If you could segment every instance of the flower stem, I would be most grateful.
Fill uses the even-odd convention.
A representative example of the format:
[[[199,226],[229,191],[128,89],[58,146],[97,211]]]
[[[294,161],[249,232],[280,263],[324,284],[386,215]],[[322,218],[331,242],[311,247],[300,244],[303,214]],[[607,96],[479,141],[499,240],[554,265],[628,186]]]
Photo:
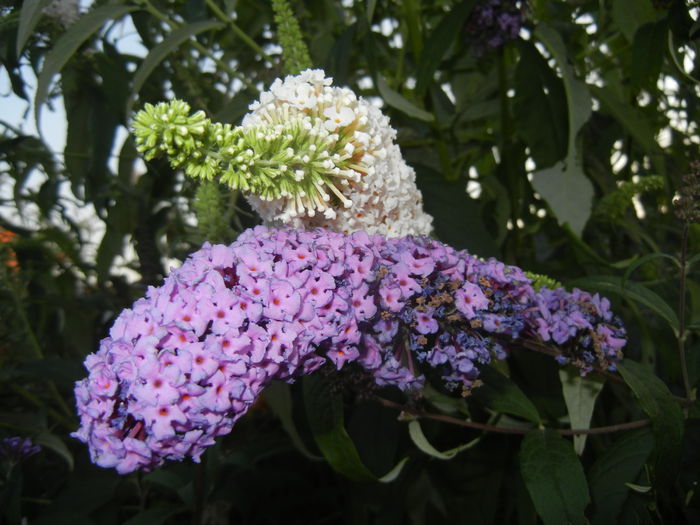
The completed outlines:
[[[230,17],[225,14],[213,0],[206,0],[207,5],[221,21],[229,25],[235,34],[246,44],[263,58],[273,64],[273,59],[268,55],[264,51],[261,47],[242,30],[240,28]]]
[[[375,396],[373,399],[386,407],[402,411],[417,417],[436,420],[456,425],[494,433],[525,435],[533,429],[495,427],[492,425],[465,420],[445,415],[432,413],[399,404],[383,398]],[[579,435],[606,434],[644,427],[650,424],[650,419],[643,419],[620,424],[584,429],[552,429],[561,435]]]
[[[224,62],[196,40],[190,42],[194,48],[198,50],[201,54],[205,55],[216,63],[219,68],[231,76],[239,79],[250,91],[257,93],[258,89],[244,76]],[[180,25],[173,21],[151,4],[150,0],[138,0],[139,3],[142,4],[147,12],[159,20],[163,22],[172,30],[177,29]]]
[[[681,240],[679,291],[678,313],[679,319],[679,328],[677,337],[681,371],[686,398],[692,402],[694,396],[690,385],[685,348],[686,330],[685,322],[686,298],[687,255],[687,251],[689,227],[688,221],[684,221],[683,226]]]

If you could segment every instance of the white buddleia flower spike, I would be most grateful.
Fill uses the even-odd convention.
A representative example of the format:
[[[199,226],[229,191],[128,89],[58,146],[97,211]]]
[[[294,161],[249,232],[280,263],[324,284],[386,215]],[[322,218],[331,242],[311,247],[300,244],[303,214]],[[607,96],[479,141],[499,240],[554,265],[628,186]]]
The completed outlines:
[[[267,92],[262,93],[259,100],[251,104],[242,124],[242,129],[286,128],[291,120],[300,122],[310,135],[317,137],[314,148],[303,157],[291,155],[289,168],[299,182],[307,172],[294,164],[316,164],[326,176],[323,183],[314,184],[315,191],[304,196],[297,194],[270,199],[256,195],[249,195],[248,199],[267,225],[287,225],[297,228],[322,227],[344,232],[363,231],[394,237],[409,235],[429,235],[432,229],[432,217],[423,211],[422,196],[416,186],[414,170],[405,163],[398,146],[394,142],[396,132],[381,111],[349,89],[332,86],[332,79],[326,77],[322,70],[306,70],[297,75],[275,80]]]

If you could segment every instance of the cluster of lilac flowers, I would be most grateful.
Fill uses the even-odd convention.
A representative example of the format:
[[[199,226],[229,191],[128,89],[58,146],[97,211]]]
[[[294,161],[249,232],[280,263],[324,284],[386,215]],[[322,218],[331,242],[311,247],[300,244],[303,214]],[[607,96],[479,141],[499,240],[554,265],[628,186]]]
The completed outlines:
[[[483,0],[475,6],[466,24],[466,32],[468,41],[472,44],[475,53],[479,56],[490,50],[498,48],[508,42],[517,38],[523,23],[523,9],[519,0]]]
[[[5,438],[0,440],[0,460],[6,460],[13,464],[17,463],[21,460],[29,457],[41,451],[41,447],[33,443],[31,439],[27,437],[22,437],[16,436],[14,437]]]
[[[522,270],[491,259],[483,261],[426,237],[388,238],[359,232],[349,235],[319,229],[311,232],[260,227],[245,232],[230,246],[206,244],[167,278],[161,288],[150,287],[145,297],[121,313],[98,351],[85,359],[90,376],[76,384],[75,393],[82,426],[74,435],[89,445],[93,462],[126,473],[138,469],[150,470],[166,461],[191,457],[196,461],[216,437],[227,433],[271,380],[292,381],[330,362],[339,370],[351,362],[365,369],[378,385],[393,385],[405,390],[422,387],[425,373],[438,377],[449,387],[467,393],[478,377],[478,365],[506,356],[509,345],[520,337],[537,337],[564,345],[566,358],[587,363],[587,355],[579,356],[575,347],[588,336],[593,355],[603,367],[614,368],[624,333],[612,318],[606,301],[580,292],[542,291],[536,294]],[[587,310],[569,324],[562,318],[574,314],[584,304]]]

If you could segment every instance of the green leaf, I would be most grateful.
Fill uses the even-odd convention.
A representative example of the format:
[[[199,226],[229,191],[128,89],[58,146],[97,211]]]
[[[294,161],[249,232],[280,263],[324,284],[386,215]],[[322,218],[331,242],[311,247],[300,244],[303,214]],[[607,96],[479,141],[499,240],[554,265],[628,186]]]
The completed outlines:
[[[651,491],[653,487],[652,486],[640,485],[632,483],[626,483],[625,485],[635,492],[642,494],[645,494]]]
[[[366,12],[367,22],[371,24],[376,6],[377,0],[368,0],[367,3],[366,8]]]
[[[395,108],[409,116],[424,121],[431,122],[434,120],[434,116],[430,113],[419,108],[405,98],[399,93],[388,86],[382,76],[378,74],[377,77],[377,87],[380,94],[384,101],[389,105]]]
[[[518,134],[530,149],[532,157],[539,168],[547,167],[564,158],[567,152],[567,111],[565,90],[562,82],[531,41],[520,41],[520,59],[517,65],[515,75],[514,119]]]
[[[479,378],[484,382],[481,386],[472,390],[472,397],[492,410],[498,412],[516,415],[538,424],[541,422],[541,418],[534,404],[530,400],[514,382],[491,366],[482,366]]]
[[[416,74],[416,84],[415,89],[417,96],[421,97],[426,93],[427,89],[433,81],[434,74],[451,45],[463,29],[463,25],[473,10],[476,0],[465,0],[447,12],[430,34],[422,51]]]
[[[463,181],[451,182],[446,181],[441,173],[435,169],[418,162],[411,162],[414,158],[410,157],[406,159],[413,164],[417,174],[416,182],[423,195],[425,210],[434,217],[434,229],[439,239],[457,249],[466,249],[483,257],[499,255],[498,247],[491,232],[486,228],[481,212],[482,205],[480,201],[473,199],[467,194],[465,185]]]
[[[604,380],[591,376],[585,378],[581,376],[578,370],[571,367],[567,367],[559,369],[559,376],[562,386],[562,391],[569,416],[571,428],[578,429],[590,429],[590,423],[596,400],[604,385]],[[580,456],[583,452],[587,435],[575,435],[573,439],[575,452]]]
[[[582,466],[571,444],[554,431],[549,429],[541,430],[537,429],[530,432],[524,438],[520,453],[520,465],[523,479],[537,511],[545,525],[560,525],[566,523],[577,525],[587,523],[583,512],[590,501],[588,488]]]
[[[605,525],[611,523],[615,523],[629,493],[627,483],[631,482],[636,479],[648,457],[653,445],[653,439],[649,429],[643,429],[636,432],[629,433],[620,438],[599,457],[591,467],[588,473],[588,478],[594,510],[590,520],[593,525]]]
[[[148,54],[134,74],[130,96],[127,102],[126,114],[129,115],[134,100],[148,78],[158,65],[172,52],[177,49],[186,41],[193,36],[208,30],[222,28],[224,24],[216,20],[205,20],[181,26],[174,30],[161,42],[150,50]]]
[[[584,227],[591,213],[594,190],[592,184],[585,175],[576,146],[578,133],[590,117],[592,102],[586,84],[577,78],[571,65],[564,42],[557,31],[544,24],[537,26],[536,35],[545,45],[554,58],[560,70],[566,94],[568,113],[568,142],[566,159],[548,168],[533,173],[533,187],[547,202],[561,224],[567,224],[576,235],[581,236]]]
[[[45,431],[36,436],[35,440],[37,444],[56,453],[63,458],[66,462],[70,471],[73,471],[74,467],[74,459],[72,454],[66,445],[64,441],[54,434],[48,431]]]
[[[457,454],[474,446],[481,440],[481,436],[469,442],[451,449],[444,452],[441,452],[434,448],[425,436],[418,420],[413,420],[408,424],[409,434],[414,444],[423,452],[435,458],[443,460],[448,460],[454,458]]]
[[[164,487],[177,493],[181,489],[188,483],[189,479],[185,479],[173,471],[161,468],[152,472],[148,473],[143,476],[143,481]]]
[[[654,374],[646,367],[637,362],[627,359],[618,364],[619,372],[636,397],[641,407],[651,420],[654,438],[654,448],[652,454],[652,465],[655,478],[653,483],[658,487],[666,487],[672,485],[678,475],[681,449],[684,431],[684,423],[682,411],[663,381]]]
[[[665,173],[665,167],[662,161],[664,153],[656,141],[656,133],[649,120],[637,109],[631,105],[623,102],[617,96],[612,89],[592,86],[590,88],[597,99],[599,99],[602,105],[627,131],[646,151],[650,156],[655,168],[661,173]]]
[[[60,37],[47,55],[37,81],[37,87],[34,101],[36,122],[39,129],[41,107],[46,99],[50,83],[55,75],[59,73],[67,62],[84,42],[109,20],[115,20],[128,13],[134,11],[139,8],[133,6],[115,5],[105,5],[96,8],[83,16]]]
[[[17,57],[19,57],[27,41],[41,18],[43,10],[52,0],[25,0],[22,5],[17,33],[16,44]]]
[[[580,165],[576,161],[569,163],[572,158],[568,156],[566,162],[558,162],[553,166],[533,173],[532,186],[545,200],[561,224],[567,224],[576,235],[580,237],[591,214],[594,191],[593,185],[583,172]]]
[[[646,24],[637,30],[634,37],[632,64],[632,79],[637,86],[644,87],[654,90],[662,67],[666,45],[668,27],[666,19],[656,23],[650,23]]]
[[[569,59],[566,46],[560,34],[552,28],[544,24],[537,25],[536,35],[552,54],[560,70],[566,93],[569,121],[569,127],[567,157],[570,159],[574,157],[576,139],[579,131],[591,116],[592,101],[586,84],[577,78]]]
[[[662,253],[650,253],[635,259],[627,266],[624,274],[622,280],[623,284],[625,284],[631,275],[636,269],[650,261],[661,258],[667,259],[674,263],[676,267],[680,268],[680,263],[678,259],[668,254]]]
[[[653,6],[649,0],[613,0],[612,15],[615,22],[629,42],[633,42],[635,34],[640,27],[650,22],[654,21],[656,17]]]
[[[367,468],[362,462],[356,449],[344,426],[342,399],[338,393],[333,392],[327,379],[316,376],[310,376],[303,379],[303,389],[307,415],[314,438],[324,456],[333,469],[351,479],[358,481],[376,481],[376,477]]]
[[[628,281],[624,282],[621,278],[608,275],[586,277],[574,280],[566,284],[571,287],[578,287],[584,289],[591,289],[608,294],[613,293],[637,302],[651,309],[668,322],[672,329],[677,333],[679,328],[679,323],[678,318],[674,310],[656,293],[642,285]]]
[[[289,385],[276,381],[270,384],[264,391],[264,397],[274,414],[279,418],[283,428],[291,438],[296,448],[307,458],[313,460],[319,460],[321,458],[310,452],[304,443],[298,432],[293,420],[292,403],[292,399]]]
[[[390,483],[397,479],[401,472],[402,472],[403,468],[410,458],[409,457],[405,457],[401,460],[386,474],[378,478],[377,481],[384,483]]]

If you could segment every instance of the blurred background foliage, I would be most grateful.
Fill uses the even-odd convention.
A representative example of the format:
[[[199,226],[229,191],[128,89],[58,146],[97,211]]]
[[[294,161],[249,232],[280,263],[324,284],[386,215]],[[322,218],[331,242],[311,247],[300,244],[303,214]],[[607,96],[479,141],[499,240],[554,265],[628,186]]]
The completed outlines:
[[[91,465],[85,447],[67,435],[76,428],[71,385],[84,374],[80,362],[95,349],[114,318],[206,238],[231,234],[196,226],[195,184],[161,162],[141,163],[126,132],[135,108],[177,96],[217,120],[238,124],[247,107],[285,68],[271,4],[247,0],[97,0],[79,9],[71,0],[8,0],[0,8],[0,60],[13,98],[39,113],[64,104],[67,121],[64,151],[52,151],[51,140],[17,123],[0,121],[0,437],[28,436],[43,450],[18,463],[6,457],[0,465],[0,523],[195,523],[475,523],[699,523],[700,424],[695,393],[700,375],[700,255],[700,229],[693,214],[674,215],[673,197],[698,195],[684,175],[697,170],[698,120],[700,13],[695,1],[640,0],[293,1],[290,5],[308,42],[311,61],[341,84],[383,105],[435,220],[436,236],[443,241],[608,296],[624,320],[630,336],[622,376],[580,380],[534,349],[518,349],[500,370],[484,371],[485,386],[468,399],[454,399],[430,390],[420,403],[388,390],[381,405],[342,375],[271,388],[234,430],[207,453],[202,464],[174,464],[150,473],[122,477]],[[258,222],[243,198],[223,190],[206,198],[221,207],[234,233]],[[473,14],[486,7],[523,19],[516,39],[476,21]],[[488,424],[497,431],[485,432],[425,417],[417,419],[408,412],[423,411]],[[573,439],[553,431],[590,426],[624,425],[622,430]]]

